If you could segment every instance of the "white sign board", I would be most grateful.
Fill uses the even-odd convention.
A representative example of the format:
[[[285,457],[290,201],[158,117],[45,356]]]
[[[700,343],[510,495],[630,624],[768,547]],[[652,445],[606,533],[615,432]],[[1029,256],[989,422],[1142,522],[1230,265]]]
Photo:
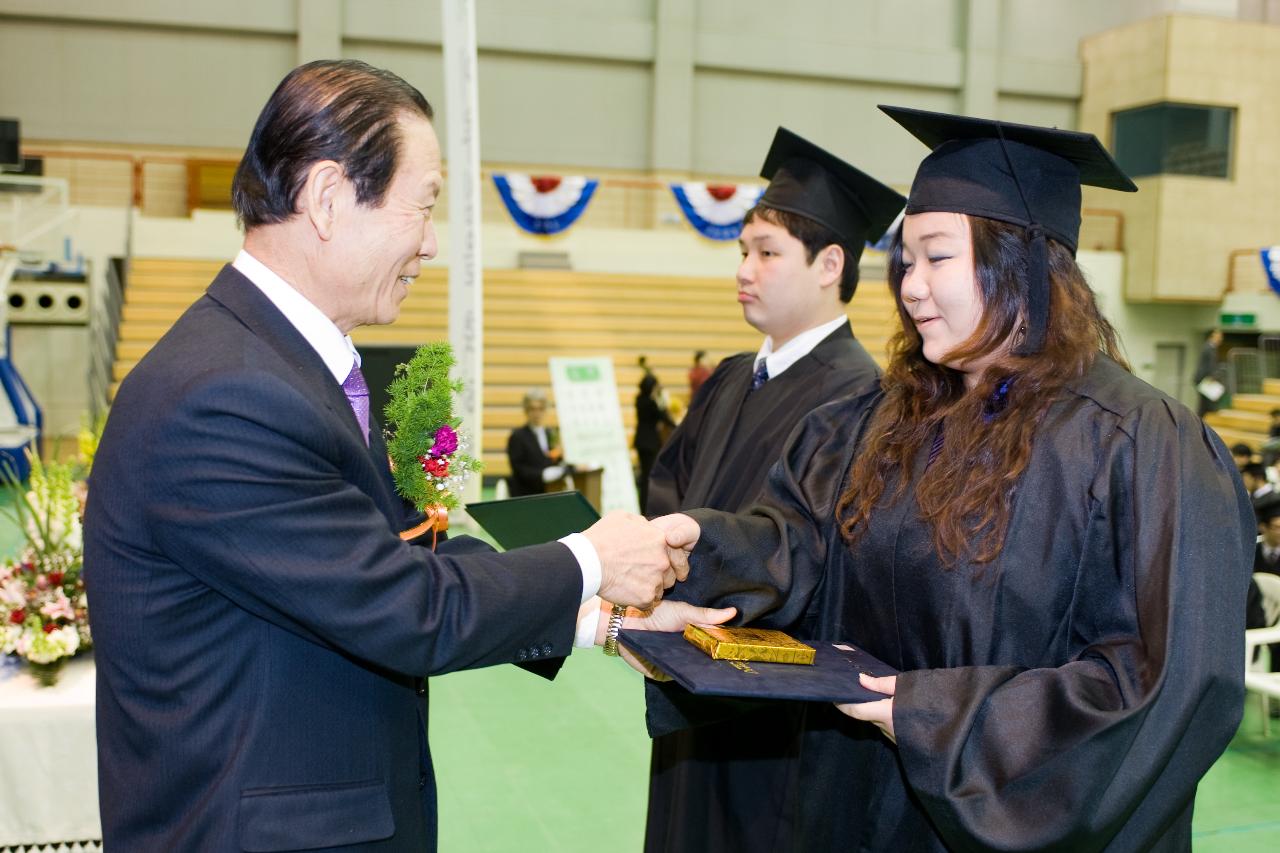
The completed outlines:
[[[566,460],[575,465],[603,467],[601,499],[603,512],[619,509],[634,513],[639,512],[633,469],[620,409],[612,361],[609,357],[578,358],[552,357],[549,362],[562,445]]]

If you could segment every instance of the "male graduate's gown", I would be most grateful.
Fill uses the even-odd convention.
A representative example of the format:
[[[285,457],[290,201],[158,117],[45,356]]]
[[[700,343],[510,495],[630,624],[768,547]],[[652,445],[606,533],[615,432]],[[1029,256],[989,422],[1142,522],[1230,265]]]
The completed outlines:
[[[844,324],[788,369],[749,393],[755,353],[743,353],[724,360],[699,390],[685,418],[660,455],[651,474],[646,512],[652,516],[702,506],[734,511],[748,507],[760,491],[770,467],[780,457],[788,436],[806,414],[823,404],[865,390],[874,383],[879,369]],[[705,719],[718,722],[657,737],[653,746],[646,851],[691,850],[699,853],[769,851],[771,842],[759,832],[759,822],[781,814],[779,798],[791,790],[802,706],[790,704],[743,714],[740,703],[708,702],[701,705]]]
[[[703,528],[688,580],[674,591],[679,598],[711,605],[735,604],[747,619],[809,639],[850,641],[901,670],[894,707],[896,747],[875,728],[820,704],[805,705],[790,776],[794,787],[778,800],[779,814],[759,817],[775,851],[877,850],[1189,850],[1195,785],[1232,738],[1242,713],[1243,628],[1254,533],[1253,513],[1225,445],[1194,414],[1101,356],[1084,378],[1071,383],[1049,408],[1035,436],[1029,466],[1016,485],[1009,531],[998,559],[980,568],[962,560],[949,569],[940,565],[910,490],[896,503],[882,500],[865,535],[850,547],[840,535],[834,512],[864,428],[880,397],[878,390],[824,407],[808,417],[771,473],[762,500],[749,515],[693,511]],[[691,722],[676,704],[650,703],[650,729],[666,731]],[[923,449],[913,477],[928,463]]]

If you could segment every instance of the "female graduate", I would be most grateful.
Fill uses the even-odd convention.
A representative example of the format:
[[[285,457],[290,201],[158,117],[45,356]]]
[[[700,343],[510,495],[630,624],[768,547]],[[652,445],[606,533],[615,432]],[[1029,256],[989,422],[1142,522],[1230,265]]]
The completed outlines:
[[[1254,532],[1250,507],[1225,446],[1190,410],[1131,375],[1074,257],[1080,222],[1080,184],[1135,190],[1094,136],[895,108],[881,108],[933,149],[917,173],[888,271],[902,322],[879,390],[826,405],[801,424],[753,512],[737,516],[698,509],[666,523],[702,525],[683,599],[738,607],[746,621],[816,640],[853,642],[901,671],[898,677],[863,681],[886,699],[858,706],[809,705],[794,763],[778,850],[1189,850],[1195,785],[1228,743],[1241,717],[1244,612]],[[677,718],[650,707],[651,728],[679,726]]]

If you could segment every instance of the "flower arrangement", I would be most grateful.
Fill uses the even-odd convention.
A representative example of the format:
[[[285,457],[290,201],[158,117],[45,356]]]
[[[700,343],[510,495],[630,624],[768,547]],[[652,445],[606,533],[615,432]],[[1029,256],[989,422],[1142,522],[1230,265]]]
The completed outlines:
[[[408,363],[396,366],[396,376],[388,390],[390,399],[384,410],[387,427],[387,445],[398,492],[415,506],[429,511],[434,508],[455,509],[460,505],[459,496],[469,474],[482,470],[481,462],[466,453],[468,441],[459,431],[460,422],[453,414],[453,397],[463,389],[462,383],[450,380],[449,372],[455,363],[450,344],[437,342],[421,346]]]
[[[82,483],[75,475],[83,463],[43,462],[28,450],[31,472],[27,486],[16,479],[11,468],[4,472],[4,481],[13,503],[4,510],[25,534],[26,544],[19,556],[0,563],[0,654],[15,655],[27,661],[43,684],[52,684],[63,661],[92,646],[84,582],[82,578]]]

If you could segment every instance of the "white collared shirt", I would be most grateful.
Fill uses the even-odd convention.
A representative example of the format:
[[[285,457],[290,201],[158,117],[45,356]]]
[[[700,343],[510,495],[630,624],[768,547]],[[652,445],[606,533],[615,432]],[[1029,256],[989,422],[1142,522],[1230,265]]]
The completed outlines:
[[[360,358],[350,337],[342,333],[330,318],[286,281],[242,248],[231,265],[255,285],[287,319],[320,356],[339,384],[345,383],[353,365],[360,365]]]
[[[291,285],[242,248],[231,265],[252,282],[298,331],[320,356],[338,384],[344,383],[353,365],[360,365],[360,357],[350,337],[343,334],[332,320]],[[578,563],[583,577],[582,602],[593,600],[601,585],[602,567],[598,554],[589,540],[579,532],[557,540],[570,549]]]
[[[775,352],[771,337],[766,337],[753,363],[753,371],[757,369],[761,358],[765,359],[769,378],[773,379],[779,376],[799,360],[810,353],[819,343],[836,330],[848,322],[848,317],[842,314],[828,322],[805,331],[795,336]]]

